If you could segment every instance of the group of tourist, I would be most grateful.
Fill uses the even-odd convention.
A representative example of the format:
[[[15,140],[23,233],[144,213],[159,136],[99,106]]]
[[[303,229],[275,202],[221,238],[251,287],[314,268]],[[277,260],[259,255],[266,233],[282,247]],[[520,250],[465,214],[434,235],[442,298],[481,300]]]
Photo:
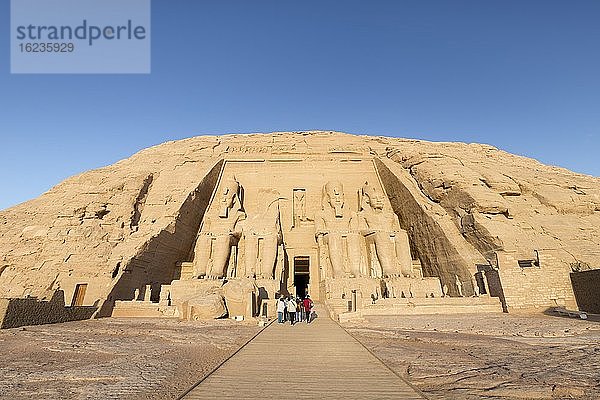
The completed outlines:
[[[300,297],[288,296],[287,297],[282,295],[277,302],[278,323],[283,324],[288,320],[293,325],[298,322],[306,321],[306,323],[311,323],[311,317],[314,304],[309,295],[302,299]]]

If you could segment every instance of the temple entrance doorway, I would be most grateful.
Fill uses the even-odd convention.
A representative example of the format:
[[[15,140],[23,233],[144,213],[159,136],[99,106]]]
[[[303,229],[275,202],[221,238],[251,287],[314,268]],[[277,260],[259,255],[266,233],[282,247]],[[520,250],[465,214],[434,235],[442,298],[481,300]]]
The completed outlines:
[[[294,283],[296,295],[302,298],[304,298],[307,293],[307,290],[310,278],[310,258],[307,256],[295,256],[294,259]]]

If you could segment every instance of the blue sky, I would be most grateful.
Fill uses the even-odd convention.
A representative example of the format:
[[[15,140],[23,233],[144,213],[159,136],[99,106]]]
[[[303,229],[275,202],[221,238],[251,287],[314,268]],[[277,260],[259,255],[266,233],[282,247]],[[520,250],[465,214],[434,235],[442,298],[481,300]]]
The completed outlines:
[[[148,75],[11,75],[9,53],[9,0],[0,1],[0,209],[34,197],[73,174],[113,163],[139,150],[161,142],[203,134],[317,129],[434,140],[489,143],[505,150],[600,177],[600,1],[446,1],[329,1],[232,1],[152,0],[152,73]]]

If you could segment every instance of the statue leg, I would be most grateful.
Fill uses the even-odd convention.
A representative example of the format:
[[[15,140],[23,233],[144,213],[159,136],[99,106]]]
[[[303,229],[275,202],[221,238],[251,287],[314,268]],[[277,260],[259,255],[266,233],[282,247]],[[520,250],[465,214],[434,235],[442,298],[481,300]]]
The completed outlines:
[[[258,253],[258,238],[253,235],[247,235],[245,239],[245,273],[246,277],[254,277],[256,273],[256,269]]]
[[[213,264],[211,272],[208,276],[214,277],[221,278],[225,275],[231,249],[231,235],[225,235],[217,237],[217,238],[214,244],[213,259]]]
[[[211,251],[211,237],[209,236],[203,235],[198,237],[194,251],[193,270],[193,274],[192,278],[196,279],[206,275],[207,271],[207,267]]]
[[[320,266],[323,270],[327,279],[334,277],[329,258],[329,253],[328,246],[324,237],[321,234],[317,239],[319,255],[319,260]]]
[[[341,277],[345,276],[344,268],[343,251],[343,244],[341,235],[337,234],[329,234],[328,236],[329,256],[332,266],[334,278]]]
[[[278,248],[276,264],[275,269],[275,277],[276,282],[282,283],[283,282],[282,278],[285,271],[285,255],[283,249],[283,245],[279,245]]]
[[[406,231],[401,231],[396,233],[395,238],[395,250],[397,257],[401,273],[405,276],[412,276],[412,257],[410,251],[410,245],[408,235]]]
[[[348,252],[348,256],[350,264],[350,271],[355,277],[359,277],[361,274],[360,268],[361,258],[361,235],[354,233],[350,233],[347,237]]]
[[[398,275],[396,264],[395,250],[391,241],[389,234],[382,232],[376,232],[374,235],[376,245],[376,249],[377,257],[379,261],[383,271],[384,276],[394,276]]]
[[[266,235],[263,240],[262,259],[261,269],[257,273],[258,277],[268,279],[273,279],[274,273],[275,264],[277,257],[277,246],[278,248],[277,239],[277,235]]]

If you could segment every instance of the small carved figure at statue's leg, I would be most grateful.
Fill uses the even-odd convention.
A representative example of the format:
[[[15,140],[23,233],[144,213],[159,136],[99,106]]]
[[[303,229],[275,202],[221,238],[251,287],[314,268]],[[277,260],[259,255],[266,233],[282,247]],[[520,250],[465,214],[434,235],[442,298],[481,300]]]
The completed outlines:
[[[463,294],[463,286],[462,282],[458,276],[458,275],[455,274],[455,283],[459,297],[464,297]]]

